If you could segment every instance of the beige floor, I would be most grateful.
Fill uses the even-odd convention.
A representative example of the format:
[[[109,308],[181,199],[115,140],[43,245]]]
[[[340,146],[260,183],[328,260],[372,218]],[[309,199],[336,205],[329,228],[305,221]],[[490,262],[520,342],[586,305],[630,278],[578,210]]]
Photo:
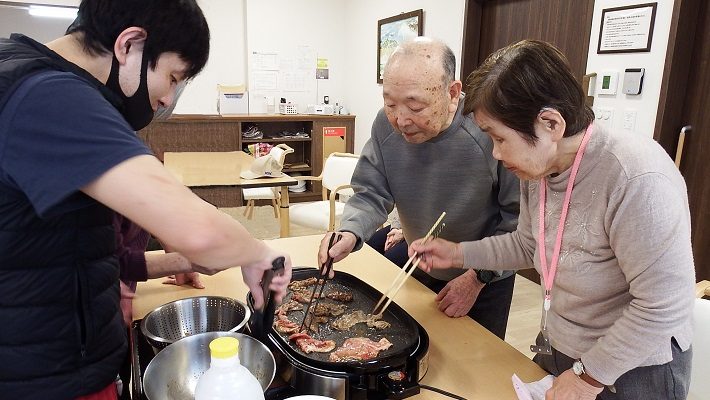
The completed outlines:
[[[524,354],[532,358],[533,354],[529,348],[536,336],[539,328],[541,312],[540,289],[539,285],[525,278],[517,275],[505,341]],[[253,218],[249,220],[243,215],[244,207],[232,208],[223,208],[222,210],[240,222],[256,237],[263,239],[271,239],[279,237],[279,222],[274,216],[272,207],[268,206],[255,207]],[[321,232],[291,224],[291,235],[296,236],[314,234]]]

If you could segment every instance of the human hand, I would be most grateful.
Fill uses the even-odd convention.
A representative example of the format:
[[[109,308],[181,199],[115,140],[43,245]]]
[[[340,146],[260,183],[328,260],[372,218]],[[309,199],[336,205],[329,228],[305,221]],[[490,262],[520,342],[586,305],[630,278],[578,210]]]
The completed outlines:
[[[383,250],[387,251],[395,245],[403,240],[404,238],[402,229],[393,228],[388,232]]]
[[[440,291],[435,300],[438,302],[438,309],[450,317],[457,318],[467,315],[473,306],[484,284],[478,280],[474,270],[470,270],[465,273],[448,282],[444,288]]]
[[[323,265],[327,260],[329,255],[333,258],[334,263],[344,259],[354,249],[357,239],[353,233],[349,232],[328,232],[321,241],[319,249],[318,258],[319,265]],[[329,252],[328,248],[331,236],[337,234],[341,234],[341,239],[331,247]],[[333,278],[334,272],[331,271],[329,278]]]
[[[120,306],[124,323],[129,327],[132,321],[133,312],[132,305],[132,301],[135,296],[135,294],[128,285],[126,285],[123,281],[119,281],[120,283]]]
[[[421,258],[419,262],[418,267],[429,273],[432,269],[463,268],[463,256],[460,248],[460,244],[437,238],[425,242],[423,239],[417,239],[409,246],[408,253],[411,258],[417,252]]]
[[[205,287],[201,282],[199,273],[195,272],[190,272],[188,273],[184,273],[172,275],[167,277],[162,283],[165,284],[169,284],[173,285],[180,286],[187,284],[191,285],[194,289],[204,289]]]
[[[603,391],[603,387],[596,387],[586,382],[578,376],[570,369],[565,371],[558,377],[554,379],[552,387],[546,392],[545,399],[548,400],[593,400],[597,398],[597,395]]]
[[[266,249],[265,254],[258,260],[250,264],[244,265],[241,268],[243,279],[250,291],[254,300],[254,309],[261,309],[264,305],[264,295],[261,283],[266,271],[271,269],[273,261],[279,257],[285,257],[283,273],[280,275],[274,275],[269,288],[274,294],[274,300],[277,304],[281,303],[287,291],[287,286],[291,279],[292,269],[292,261],[288,255],[270,248],[264,245]]]

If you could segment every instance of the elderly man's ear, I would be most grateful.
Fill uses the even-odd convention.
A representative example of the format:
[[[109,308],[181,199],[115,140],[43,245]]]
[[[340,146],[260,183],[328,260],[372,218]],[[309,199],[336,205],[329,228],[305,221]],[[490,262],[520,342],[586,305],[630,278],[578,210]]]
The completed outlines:
[[[450,101],[449,108],[449,112],[455,113],[458,107],[459,100],[462,90],[462,81],[455,80],[450,84],[449,91]]]

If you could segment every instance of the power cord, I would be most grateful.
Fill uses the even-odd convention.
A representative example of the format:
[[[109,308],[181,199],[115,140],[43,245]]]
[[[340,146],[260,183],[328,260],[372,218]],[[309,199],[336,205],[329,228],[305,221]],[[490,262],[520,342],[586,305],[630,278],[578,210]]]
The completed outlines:
[[[419,388],[429,390],[457,400],[467,400],[466,398],[459,396],[441,389],[437,388],[427,385],[419,384]]]

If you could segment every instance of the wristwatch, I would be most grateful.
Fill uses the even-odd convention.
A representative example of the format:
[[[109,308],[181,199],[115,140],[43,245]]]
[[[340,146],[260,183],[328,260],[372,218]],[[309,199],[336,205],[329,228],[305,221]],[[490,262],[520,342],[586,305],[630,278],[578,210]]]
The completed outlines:
[[[591,385],[599,388],[606,387],[606,386],[596,380],[587,374],[585,373],[585,369],[581,359],[577,359],[572,365],[572,369],[575,374],[587,383]],[[607,387],[614,393],[615,393],[615,389],[613,389],[613,384],[611,387]]]
[[[487,270],[475,270],[477,277],[480,282],[484,284],[488,284],[494,279],[496,275],[493,271]]]

